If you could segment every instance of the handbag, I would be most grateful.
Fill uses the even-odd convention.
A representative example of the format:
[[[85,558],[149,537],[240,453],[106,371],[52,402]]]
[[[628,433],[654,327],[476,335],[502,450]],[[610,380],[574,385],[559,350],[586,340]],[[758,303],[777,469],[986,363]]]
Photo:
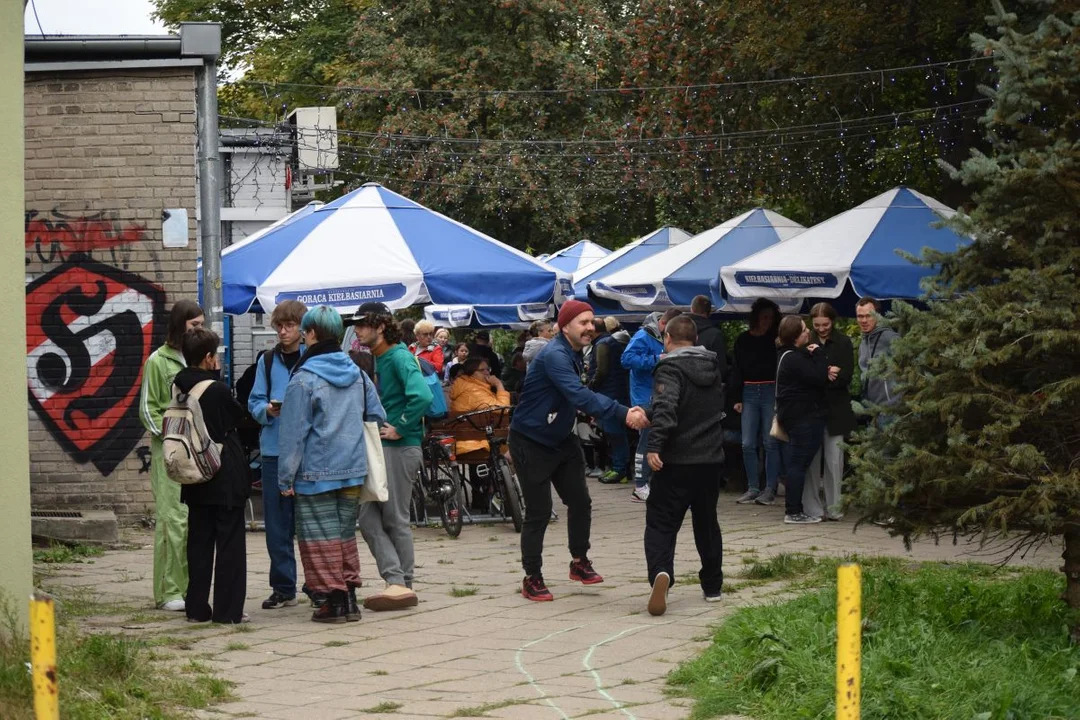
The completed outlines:
[[[783,360],[791,351],[787,351],[781,357],[777,364],[776,385],[777,393],[774,393],[774,414],[769,434],[773,438],[781,442],[789,442],[789,437],[779,420],[777,410],[776,394],[778,394],[778,383],[780,366]]]
[[[363,412],[361,416],[363,427],[368,473],[360,489],[359,502],[385,502],[389,501],[387,470],[382,442],[377,422],[363,420],[366,415],[366,374],[361,370],[361,376],[364,386],[363,390],[365,402]]]

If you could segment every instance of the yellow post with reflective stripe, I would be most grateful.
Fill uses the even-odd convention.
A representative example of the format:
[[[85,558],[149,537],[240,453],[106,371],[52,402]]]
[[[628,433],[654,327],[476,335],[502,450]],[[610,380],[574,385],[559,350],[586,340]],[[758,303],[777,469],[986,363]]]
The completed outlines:
[[[837,660],[836,683],[836,720],[860,720],[861,664],[861,570],[857,564],[843,564],[838,569],[837,610]]]
[[[46,595],[38,593],[31,598],[30,615],[32,679],[34,695],[34,708],[36,720],[59,720],[58,684],[57,677],[55,619],[53,599]]]

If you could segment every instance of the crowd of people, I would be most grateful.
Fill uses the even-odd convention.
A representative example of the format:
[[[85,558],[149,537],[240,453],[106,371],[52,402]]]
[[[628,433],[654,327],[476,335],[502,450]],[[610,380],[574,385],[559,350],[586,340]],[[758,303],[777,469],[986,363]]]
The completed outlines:
[[[737,439],[748,486],[736,503],[774,504],[784,484],[784,523],[806,524],[842,518],[843,441],[858,425],[849,390],[857,363],[865,404],[886,407],[897,399],[893,381],[884,373],[868,373],[875,360],[889,353],[896,333],[880,323],[879,305],[872,297],[859,300],[856,317],[862,336],[858,351],[836,324],[838,313],[827,302],[814,305],[808,316],[787,315],[766,298],[753,303],[748,329],[736,338],[730,354],[707,297],[697,297],[687,313],[677,309],[649,315],[632,336],[614,317],[596,318],[589,304],[573,300],[562,305],[556,320],[534,322],[505,360],[494,349],[487,331],[476,332],[471,343],[454,343],[450,332],[427,321],[398,321],[382,303],[367,303],[351,318],[356,338],[348,353],[342,347],[346,323],[332,307],[283,301],[270,317],[279,342],[256,361],[245,408],[219,376],[218,336],[204,326],[203,310],[192,301],[180,300],[171,309],[166,343],[150,356],[142,374],[141,417],[151,436],[151,482],[157,510],[154,550],[154,600],[160,608],[185,612],[190,622],[246,623],[244,510],[252,483],[250,463],[237,435],[245,419],[258,424],[265,543],[270,562],[268,610],[296,606],[300,592],[310,597],[315,623],[359,621],[361,574],[356,527],[371,551],[385,586],[363,599],[362,606],[376,612],[416,606],[414,549],[410,515],[412,487],[423,460],[424,419],[435,398],[427,379],[442,379],[451,415],[514,405],[507,450],[522,491],[526,511],[521,535],[522,595],[533,602],[553,600],[542,573],[544,537],[552,514],[552,488],[566,507],[570,579],[587,585],[604,581],[589,558],[592,511],[587,479],[632,485],[630,500],[645,504],[644,549],[650,584],[649,613],[663,614],[674,573],[675,538],[689,509],[701,565],[699,579],[705,601],[721,599],[722,537],[716,513],[725,465],[724,444]],[[182,487],[169,479],[162,456],[162,417],[177,400],[198,403],[209,439],[221,445],[221,465],[207,482]],[[457,453],[488,452],[484,441],[462,441]],[[369,422],[379,426],[375,457],[364,427]],[[376,468],[386,481],[382,498],[370,482]],[[297,548],[306,581],[298,589]]]

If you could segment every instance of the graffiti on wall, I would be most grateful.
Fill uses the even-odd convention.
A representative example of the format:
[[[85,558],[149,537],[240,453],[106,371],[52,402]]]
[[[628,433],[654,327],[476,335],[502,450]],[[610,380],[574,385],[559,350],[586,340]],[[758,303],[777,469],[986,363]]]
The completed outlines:
[[[67,261],[74,256],[91,256],[95,253],[109,252],[111,263],[126,268],[130,253],[123,253],[122,248],[146,240],[146,227],[131,223],[125,224],[120,221],[116,211],[103,211],[90,214],[68,214],[56,209],[51,211],[27,210],[25,221],[25,235],[26,263],[37,262],[49,264]]]
[[[58,213],[50,213],[48,218],[34,211],[26,212],[26,259],[59,264],[26,285],[28,387],[30,404],[53,437],[77,463],[91,462],[103,475],[109,475],[138,446],[144,435],[138,411],[142,366],[153,350],[163,342],[165,330],[165,292],[146,278],[92,258],[91,252],[109,253],[115,262],[117,248],[145,239],[145,228],[131,225],[123,228],[102,214],[58,219]]]

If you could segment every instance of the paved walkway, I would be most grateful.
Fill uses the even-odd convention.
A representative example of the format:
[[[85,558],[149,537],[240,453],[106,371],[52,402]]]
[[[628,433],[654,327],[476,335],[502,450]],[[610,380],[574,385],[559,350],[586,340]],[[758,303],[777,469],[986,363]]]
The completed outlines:
[[[191,637],[191,649],[180,653],[203,656],[224,677],[236,682],[236,701],[202,712],[201,717],[311,718],[321,720],[374,717],[392,710],[394,718],[439,718],[470,716],[554,720],[586,716],[663,720],[689,717],[689,701],[665,697],[665,675],[708,645],[709,629],[738,607],[765,601],[783,589],[782,584],[738,589],[719,604],[705,604],[696,583],[697,562],[688,521],[681,536],[668,614],[654,619],[644,611],[648,588],[642,550],[644,506],[628,502],[629,488],[591,483],[594,505],[592,560],[607,581],[586,587],[567,580],[566,524],[555,522],[548,528],[545,575],[556,602],[531,604],[521,598],[518,537],[509,525],[466,526],[458,540],[450,540],[440,528],[416,531],[418,608],[400,613],[364,613],[362,622],[331,626],[311,624],[306,606],[264,612],[268,563],[261,533],[248,535],[248,607],[254,621],[240,632],[230,628],[189,625],[175,615],[156,611],[86,621],[132,633]],[[782,525],[783,507],[737,506],[731,493],[720,497],[726,576],[737,584],[747,554],[763,558],[781,552],[801,551],[824,555],[906,555],[901,542],[873,526],[853,533],[850,521],[807,526]],[[140,549],[110,552],[92,564],[62,566],[46,585],[82,586],[100,600],[125,602],[150,611],[151,535],[140,531],[129,537]],[[925,560],[993,560],[992,554],[968,555],[952,544],[918,544],[908,557]],[[372,558],[360,542],[365,581],[380,588]],[[1054,568],[1059,550],[1046,548],[1025,561]]]

